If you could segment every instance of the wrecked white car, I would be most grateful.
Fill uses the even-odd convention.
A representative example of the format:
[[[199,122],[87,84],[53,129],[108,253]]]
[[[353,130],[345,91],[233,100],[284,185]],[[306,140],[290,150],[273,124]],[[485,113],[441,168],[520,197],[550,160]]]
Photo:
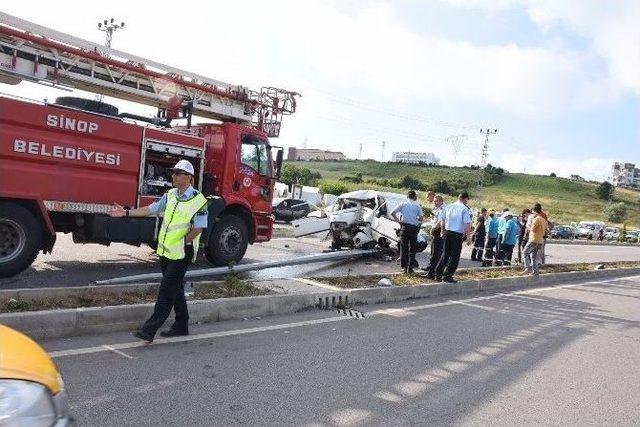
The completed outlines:
[[[324,210],[311,212],[308,217],[293,221],[294,236],[298,237],[325,232],[329,233],[331,237],[331,248],[335,250],[344,247],[370,249],[376,247],[387,248],[391,245],[397,245],[399,240],[398,233],[400,225],[390,217],[390,212],[399,204],[406,200],[406,196],[400,194],[383,192],[371,190],[360,190],[342,194],[333,205]]]

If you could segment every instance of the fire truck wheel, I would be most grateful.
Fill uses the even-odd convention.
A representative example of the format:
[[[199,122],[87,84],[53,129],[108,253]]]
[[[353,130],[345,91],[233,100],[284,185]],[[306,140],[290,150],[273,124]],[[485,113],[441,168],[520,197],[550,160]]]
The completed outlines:
[[[10,277],[21,272],[30,266],[33,262],[42,248],[42,231],[39,222],[29,210],[17,204],[2,202],[0,206],[0,277]]]
[[[236,215],[228,214],[223,216],[214,228],[209,238],[208,246],[205,250],[205,255],[211,263],[217,266],[225,266],[232,262],[239,262],[243,257],[246,251],[248,243],[248,230],[244,221]]]

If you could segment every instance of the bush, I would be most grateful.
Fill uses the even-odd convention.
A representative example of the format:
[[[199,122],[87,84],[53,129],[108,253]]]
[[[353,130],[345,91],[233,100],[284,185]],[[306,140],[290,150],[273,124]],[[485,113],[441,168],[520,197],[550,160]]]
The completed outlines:
[[[611,204],[604,209],[604,215],[607,220],[612,222],[619,223],[624,221],[627,215],[627,205],[622,202],[616,203]]]
[[[442,194],[449,194],[453,193],[451,188],[446,180],[437,180],[429,189],[429,190]]]
[[[610,183],[606,181],[602,182],[598,186],[596,191],[599,198],[603,200],[608,200],[613,197],[614,189],[613,185]]]
[[[348,187],[344,183],[337,181],[323,181],[319,185],[320,191],[324,194],[330,194],[338,196],[349,191]]]
[[[300,184],[310,186],[317,186],[320,179],[322,178],[320,173],[314,172],[307,168],[285,163],[283,166],[281,177],[281,181],[287,185]]]
[[[345,176],[341,178],[340,177],[340,181],[349,182],[358,184],[363,182],[362,175],[361,173],[356,173],[356,175],[352,177],[353,176]]]
[[[426,186],[419,180],[410,176],[411,175],[405,175],[399,182],[401,188],[405,188],[409,190],[415,190],[422,191],[426,190]]]

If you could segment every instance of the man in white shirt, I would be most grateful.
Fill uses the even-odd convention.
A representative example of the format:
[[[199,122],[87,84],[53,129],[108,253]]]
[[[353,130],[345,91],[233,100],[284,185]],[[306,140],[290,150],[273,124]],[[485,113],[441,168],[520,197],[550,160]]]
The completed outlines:
[[[436,280],[452,283],[458,282],[453,277],[458,266],[463,243],[466,239],[468,245],[471,244],[471,213],[467,205],[469,198],[468,192],[463,192],[458,196],[458,201],[452,204],[448,205],[444,212],[444,218],[440,221],[440,225],[443,231],[443,253],[436,268],[435,275]]]

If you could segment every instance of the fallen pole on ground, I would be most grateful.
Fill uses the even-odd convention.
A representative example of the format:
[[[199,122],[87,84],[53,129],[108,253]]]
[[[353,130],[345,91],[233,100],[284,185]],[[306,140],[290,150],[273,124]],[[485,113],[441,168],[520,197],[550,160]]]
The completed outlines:
[[[270,268],[284,267],[321,262],[342,260],[352,258],[357,258],[378,253],[376,249],[370,250],[351,250],[309,255],[284,260],[242,264],[226,267],[218,267],[206,269],[187,271],[185,278],[195,278],[211,276],[219,276],[232,273],[239,273]],[[96,285],[129,283],[134,281],[147,280],[159,280],[163,277],[161,273],[148,273],[143,274],[96,281]]]

